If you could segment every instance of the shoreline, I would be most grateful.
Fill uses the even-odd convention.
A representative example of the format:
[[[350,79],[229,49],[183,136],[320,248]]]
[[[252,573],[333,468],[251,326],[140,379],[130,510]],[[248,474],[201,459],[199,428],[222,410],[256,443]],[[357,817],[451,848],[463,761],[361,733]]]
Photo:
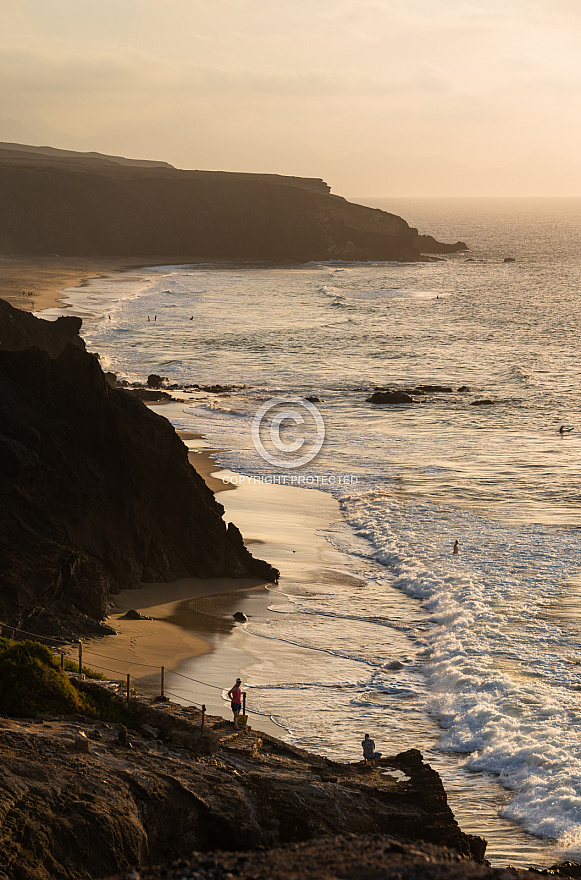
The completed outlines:
[[[260,555],[281,569],[281,583],[277,586],[254,579],[211,579],[187,578],[168,583],[145,583],[139,588],[122,592],[112,597],[112,611],[106,622],[117,631],[117,635],[96,637],[82,641],[86,664],[99,670],[99,654],[105,656],[108,671],[124,679],[128,672],[143,692],[158,695],[160,686],[160,666],[165,668],[166,693],[176,702],[204,704],[209,714],[229,718],[229,704],[221,697],[238,675],[249,681],[248,705],[249,725],[279,737],[286,729],[271,717],[254,713],[251,707],[252,667],[261,657],[262,640],[248,631],[245,623],[234,622],[233,613],[241,610],[251,623],[272,617],[270,607],[274,593],[278,604],[286,601],[281,588],[295,584],[306,586],[322,577],[341,577],[342,554],[317,533],[341,517],[338,502],[326,493],[290,486],[235,486],[216,477],[217,473],[228,474],[210,457],[215,450],[203,445],[202,435],[177,431],[189,446],[191,463],[213,491],[221,493],[220,502],[225,506],[225,521],[233,521],[240,529],[248,546],[258,545]],[[152,620],[122,620],[122,615],[132,609]]]
[[[288,264],[275,261],[268,263],[261,261],[201,260],[187,255],[97,256],[93,257],[46,255],[13,255],[0,254],[0,279],[3,287],[0,297],[15,307],[30,312],[47,312],[53,309],[71,309],[75,307],[70,298],[94,281],[118,274],[137,272],[148,267],[168,267],[178,265],[187,265],[217,268],[243,268],[249,266],[263,266],[274,267]]]
[[[139,257],[133,256],[107,257],[52,256],[44,255],[18,256],[0,255],[0,277],[2,281],[2,297],[12,305],[25,311],[36,312],[59,308],[72,308],[72,304],[64,301],[66,293],[86,287],[93,281],[117,273],[121,274],[142,269],[148,266],[163,266],[191,262],[191,258],[181,256],[171,257],[156,255]]]
[[[220,692],[230,686],[237,671],[246,668],[252,669],[252,664],[262,658],[248,649],[251,635],[245,636],[245,627],[236,627],[226,633],[218,631],[211,625],[207,632],[201,622],[207,618],[198,606],[193,613],[199,615],[194,628],[188,627],[187,631],[192,641],[182,653],[176,652],[181,658],[175,668],[178,675],[189,672],[190,676],[206,680],[209,694],[206,699],[203,690],[199,692],[208,707],[213,699],[218,706],[217,712],[208,711],[229,718],[228,704],[220,697]],[[240,526],[248,543],[263,542],[259,555],[264,556],[276,565],[276,560],[272,553],[269,539],[262,534],[261,529],[272,525],[267,517],[259,524],[255,516],[261,512],[262,497],[255,491],[255,487],[245,485],[231,488],[238,488],[238,492],[230,492],[220,498],[227,510],[226,516]],[[172,643],[177,633],[186,631],[175,617],[188,613],[183,603],[189,601],[187,596],[181,599],[176,598],[174,607],[168,615],[160,621],[166,643]],[[270,594],[267,590],[254,592],[248,589],[245,600],[253,605],[256,598],[256,616],[261,613],[258,609],[261,601],[267,614]],[[284,565],[293,563],[291,542],[282,537],[278,549],[284,559]],[[216,610],[222,606],[217,594],[190,596],[197,605],[204,599]],[[221,484],[221,491],[226,488],[215,475],[221,468],[210,458],[208,462],[209,478]],[[310,501],[314,501],[315,494],[328,497],[323,493],[292,487],[280,487],[292,492],[309,492]],[[202,460],[198,448],[192,448],[189,454],[194,457],[193,463],[197,470]],[[243,509],[248,506],[248,514],[252,517],[250,530],[243,522]],[[237,581],[229,582],[230,592],[223,594],[231,597]],[[261,723],[250,716],[252,725],[262,730]],[[70,309],[75,307],[73,302],[68,302],[64,307],[61,302],[60,307]],[[211,618],[224,621],[221,614],[209,614]],[[330,520],[323,520],[318,528],[324,528],[329,525]],[[134,623],[141,635],[142,620]],[[153,608],[169,603],[159,602],[148,607]],[[165,593],[170,585],[158,585]],[[127,637],[128,648],[132,649],[130,634]],[[274,728],[275,735],[281,735],[281,728]],[[70,290],[66,293],[74,299],[74,291]],[[247,496],[244,500],[239,496],[244,491]],[[131,591],[134,599],[139,591]],[[316,537],[311,530],[310,540]],[[262,487],[265,492],[273,487]],[[207,589],[210,583],[202,582]],[[195,650],[191,653],[196,637]],[[212,451],[208,449],[206,454],[210,456]],[[332,549],[325,541],[326,549]],[[201,439],[195,435],[192,440]],[[171,679],[172,691],[175,686]],[[77,291],[82,297],[82,289]],[[160,414],[167,415],[160,409]],[[304,583],[309,583],[305,576]],[[296,515],[293,510],[293,521]],[[271,723],[265,718],[265,723]]]

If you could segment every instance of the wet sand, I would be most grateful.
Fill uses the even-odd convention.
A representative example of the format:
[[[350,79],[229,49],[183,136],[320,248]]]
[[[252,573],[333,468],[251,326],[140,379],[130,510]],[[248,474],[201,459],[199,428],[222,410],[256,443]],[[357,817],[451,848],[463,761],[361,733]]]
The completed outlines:
[[[197,684],[198,692],[212,714],[226,714],[216,697],[216,687],[225,682],[229,688],[239,674],[248,685],[249,724],[280,736],[284,731],[267,718],[252,714],[252,668],[267,661],[276,666],[278,659],[285,656],[285,646],[272,639],[265,639],[252,635],[252,621],[265,621],[278,615],[270,606],[283,606],[288,602],[284,593],[287,588],[292,592],[317,590],[317,585],[341,580],[360,585],[360,581],[345,572],[345,558],[318,533],[341,518],[338,504],[333,497],[320,491],[287,486],[245,483],[232,491],[221,494],[219,499],[226,509],[225,518],[237,524],[252,552],[279,568],[281,574],[279,585],[269,585],[266,590],[248,595],[241,609],[249,616],[248,628],[238,625],[231,632],[216,639],[214,652],[182,663],[177,670],[208,684],[204,687]],[[227,479],[233,475],[227,471],[214,472],[215,479]]]

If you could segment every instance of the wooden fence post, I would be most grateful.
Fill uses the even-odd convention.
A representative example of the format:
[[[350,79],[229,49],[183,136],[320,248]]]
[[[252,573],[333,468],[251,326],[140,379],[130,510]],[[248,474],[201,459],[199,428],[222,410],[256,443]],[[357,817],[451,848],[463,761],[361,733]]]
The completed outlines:
[[[163,665],[161,668],[161,690],[160,695],[163,699],[165,695],[165,668]]]
[[[205,704],[202,704],[201,729],[202,733],[204,729],[205,717],[206,708]]]
[[[130,675],[131,674],[127,673],[126,692],[126,700],[129,705],[130,699]]]
[[[78,646],[78,654],[79,674],[79,678],[83,678],[82,667],[82,643],[83,642],[79,641]]]

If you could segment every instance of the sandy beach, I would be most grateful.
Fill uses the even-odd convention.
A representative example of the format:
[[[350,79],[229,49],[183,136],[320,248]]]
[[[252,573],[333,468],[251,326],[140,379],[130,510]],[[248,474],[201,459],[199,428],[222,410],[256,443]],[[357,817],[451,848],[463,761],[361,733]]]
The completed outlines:
[[[56,307],[67,307],[61,301],[64,288],[84,287],[91,280],[115,272],[121,273],[150,265],[159,265],[188,262],[188,257],[178,256],[170,258],[151,255],[138,260],[135,256],[120,257],[36,256],[14,256],[0,255],[0,269],[1,297],[16,307],[28,311],[39,311]]]

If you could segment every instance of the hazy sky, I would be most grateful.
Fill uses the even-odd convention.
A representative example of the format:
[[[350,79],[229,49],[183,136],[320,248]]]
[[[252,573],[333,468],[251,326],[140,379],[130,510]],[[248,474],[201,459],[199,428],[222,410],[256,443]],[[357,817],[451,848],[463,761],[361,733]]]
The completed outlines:
[[[350,196],[489,194],[581,194],[581,3],[572,0],[243,0],[0,0],[0,139],[47,143],[54,146],[166,160],[180,167],[271,172],[325,177],[335,192]]]

